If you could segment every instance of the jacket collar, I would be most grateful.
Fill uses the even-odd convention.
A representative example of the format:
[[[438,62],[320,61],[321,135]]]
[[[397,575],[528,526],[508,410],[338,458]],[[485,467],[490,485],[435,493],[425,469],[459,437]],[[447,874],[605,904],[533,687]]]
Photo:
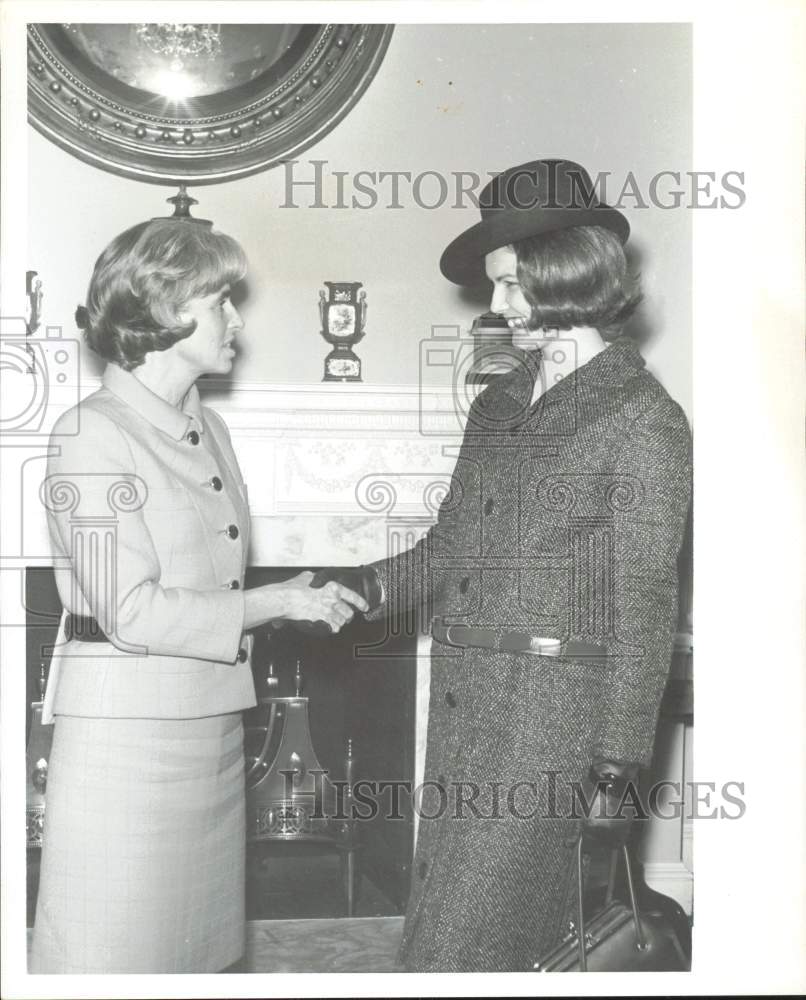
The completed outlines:
[[[151,391],[130,372],[113,363],[108,363],[104,372],[102,380],[103,386],[129,406],[154,426],[176,440],[180,440],[187,434],[191,427],[201,434],[204,430],[199,393],[195,383],[189,390],[179,409]]]
[[[599,386],[616,387],[622,385],[644,367],[645,363],[633,338],[622,336],[612,342],[602,351],[546,391],[540,399],[556,395],[563,395],[568,391],[578,391]],[[528,359],[524,364],[501,378],[497,385],[521,405],[528,405],[533,390],[537,367]]]

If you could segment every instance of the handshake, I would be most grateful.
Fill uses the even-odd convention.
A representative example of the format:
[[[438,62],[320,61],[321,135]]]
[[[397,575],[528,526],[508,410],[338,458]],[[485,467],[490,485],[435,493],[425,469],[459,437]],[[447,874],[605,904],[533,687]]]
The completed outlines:
[[[309,577],[307,589],[321,592],[308,595],[311,617],[291,620],[294,627],[305,633],[320,636],[328,636],[335,633],[352,619],[356,609],[363,612],[369,612],[380,606],[383,600],[383,592],[381,584],[374,569],[368,565],[350,568],[328,567],[314,573],[301,574],[302,578]]]

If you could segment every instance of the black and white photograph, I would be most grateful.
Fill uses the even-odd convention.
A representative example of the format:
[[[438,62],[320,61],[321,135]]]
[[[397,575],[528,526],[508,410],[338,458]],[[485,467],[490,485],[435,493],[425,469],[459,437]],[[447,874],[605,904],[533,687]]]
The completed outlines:
[[[544,3],[4,2],[2,16],[2,261],[0,462],[2,466],[2,994],[8,997],[282,996],[797,995],[806,990],[804,843],[803,344],[804,6]]]

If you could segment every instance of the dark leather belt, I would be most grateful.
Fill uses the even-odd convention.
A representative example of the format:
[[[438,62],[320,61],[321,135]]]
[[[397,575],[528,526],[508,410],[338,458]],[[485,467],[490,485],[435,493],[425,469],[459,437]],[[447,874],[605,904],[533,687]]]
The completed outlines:
[[[502,652],[520,652],[542,656],[584,657],[601,658],[607,656],[608,651],[606,646],[575,640],[563,642],[554,638],[540,636],[515,630],[490,629],[463,625],[445,625],[436,621],[432,626],[432,637],[440,643],[461,648],[471,647],[491,649]]]
[[[94,617],[84,616],[68,613],[65,622],[65,636],[68,641],[75,639],[76,641],[101,643],[110,642],[102,630]]]
[[[76,615],[68,612],[65,621],[65,636],[67,640],[96,643],[106,643],[111,642],[100,628],[99,624],[94,617]],[[236,657],[237,663],[245,663],[248,658],[248,647],[243,644],[239,649]]]

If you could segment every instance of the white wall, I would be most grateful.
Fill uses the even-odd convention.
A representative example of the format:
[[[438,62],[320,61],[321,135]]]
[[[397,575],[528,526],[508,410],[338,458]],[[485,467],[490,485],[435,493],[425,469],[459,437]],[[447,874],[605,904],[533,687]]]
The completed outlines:
[[[581,161],[593,172],[610,171],[619,186],[630,170],[645,187],[657,171],[691,169],[691,86],[690,31],[687,25],[398,25],[381,69],[362,100],[336,129],[301,157],[297,176],[310,176],[309,159],[328,160],[328,170],[475,171],[481,175],[541,156],[558,155]],[[279,167],[239,181],[190,189],[200,202],[196,212],[243,242],[251,261],[242,350],[234,375],[240,382],[319,382],[326,345],[318,334],[317,294],[324,280],[361,280],[369,297],[368,336],[359,346],[366,381],[383,384],[416,383],[419,378],[419,341],[429,335],[432,324],[467,324],[486,305],[447,283],[438,272],[438,259],[447,242],[479,217],[474,208],[419,209],[403,185],[403,210],[386,209],[388,186],[375,209],[284,208],[285,171]],[[85,165],[29,129],[30,179],[29,266],[41,273],[45,294],[45,323],[73,331],[74,306],[82,299],[96,255],[115,234],[144,218],[171,212],[164,200],[176,190],[124,179]],[[643,275],[646,301],[638,321],[651,335],[644,351],[651,368],[691,414],[690,211],[634,208],[624,202],[634,232],[631,242]],[[423,377],[431,384],[448,379],[445,370],[429,370]],[[295,200],[309,205],[305,188]]]

